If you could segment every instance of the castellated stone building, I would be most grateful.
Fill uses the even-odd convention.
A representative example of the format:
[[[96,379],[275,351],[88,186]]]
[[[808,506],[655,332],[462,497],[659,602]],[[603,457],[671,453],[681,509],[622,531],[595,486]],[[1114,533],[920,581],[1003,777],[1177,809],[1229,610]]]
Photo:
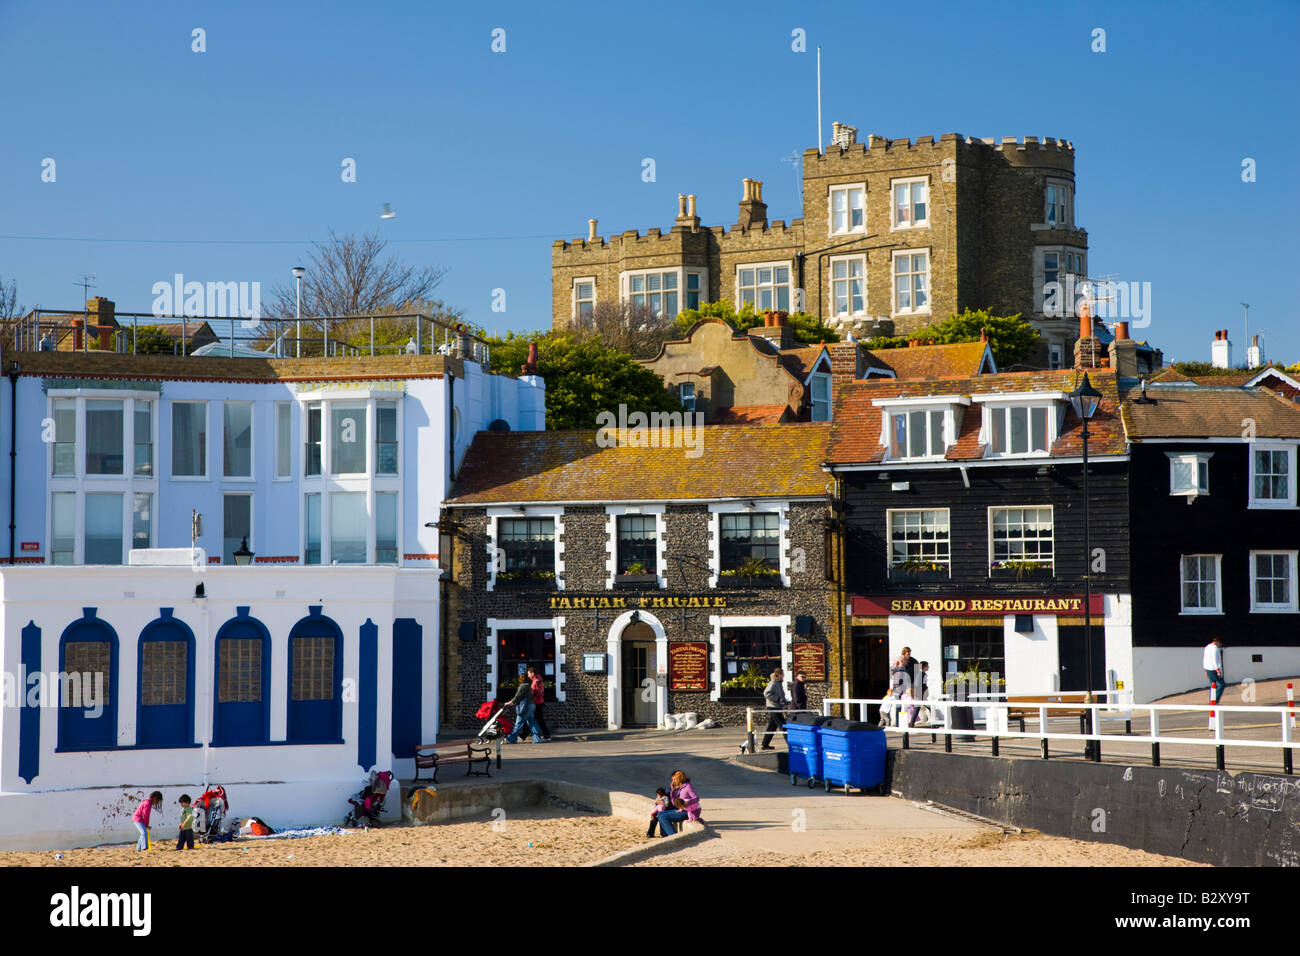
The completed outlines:
[[[1074,148],[1068,141],[1033,136],[977,139],[954,133],[893,140],[873,135],[860,144],[856,129],[836,122],[833,143],[823,152],[809,148],[803,155],[803,218],[769,221],[760,181],[745,179],[734,226],[702,226],[694,195],[680,197],[674,226],[602,236],[591,218],[587,237],[553,243],[553,323],[558,327],[579,321],[601,301],[617,298],[670,315],[702,303],[726,299],[738,307],[751,301],[756,309],[803,310],[861,338],[879,334],[906,334],[968,308],[1025,316],[1042,332],[1043,346],[1030,363],[1044,367],[1069,366],[1078,329],[1077,315],[1068,301],[1058,317],[1044,313],[1045,288],[1087,275],[1087,233],[1075,223]]]

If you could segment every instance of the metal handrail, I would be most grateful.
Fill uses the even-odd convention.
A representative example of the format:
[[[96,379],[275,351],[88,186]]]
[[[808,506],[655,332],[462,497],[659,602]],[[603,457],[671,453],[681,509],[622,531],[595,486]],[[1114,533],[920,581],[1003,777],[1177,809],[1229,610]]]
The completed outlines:
[[[1152,744],[1152,766],[1160,766],[1159,746],[1163,743],[1215,747],[1217,769],[1224,770],[1226,745],[1282,750],[1284,773],[1292,774],[1295,718],[1294,705],[1156,704],[1130,704],[1126,707],[1147,714],[1150,730],[1148,734],[1124,734],[1125,741]],[[945,737],[945,750],[950,752],[952,736],[990,738],[994,754],[998,756],[998,741],[1005,738],[1040,740],[1042,758],[1047,759],[1049,740],[1098,741],[1093,760],[1100,760],[1100,741],[1113,738],[1100,733],[1072,733],[1048,732],[1046,728],[1052,710],[1090,711],[1095,715],[1094,726],[1108,716],[1102,711],[1115,709],[1111,702],[1034,702],[1027,704],[995,701],[927,700],[907,701],[891,698],[825,698],[822,703],[823,715],[828,716],[831,706],[840,705],[847,710],[857,704],[861,716],[868,705],[928,705],[980,707],[987,711],[984,729],[952,729],[950,720],[943,726],[908,727],[886,726],[885,731],[903,735],[903,748],[909,747],[909,734],[922,733]],[[1224,725],[1224,715],[1229,712],[1277,716],[1280,733],[1279,741],[1249,739],[1224,736],[1233,728]],[[1160,730],[1160,713],[1207,713],[1211,738],[1161,735]],[[1007,711],[1038,709],[1039,730],[1035,732],[1011,732]],[[990,723],[989,714],[998,718]]]

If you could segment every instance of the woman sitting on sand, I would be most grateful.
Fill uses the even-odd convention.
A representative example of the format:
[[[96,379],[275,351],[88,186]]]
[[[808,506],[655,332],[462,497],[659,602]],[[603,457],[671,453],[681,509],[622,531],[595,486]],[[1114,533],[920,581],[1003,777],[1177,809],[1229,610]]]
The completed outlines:
[[[702,822],[699,799],[685,774],[679,770],[672,775],[669,801],[672,808],[661,811],[657,814],[661,835],[666,837],[676,832],[676,825],[686,819]]]

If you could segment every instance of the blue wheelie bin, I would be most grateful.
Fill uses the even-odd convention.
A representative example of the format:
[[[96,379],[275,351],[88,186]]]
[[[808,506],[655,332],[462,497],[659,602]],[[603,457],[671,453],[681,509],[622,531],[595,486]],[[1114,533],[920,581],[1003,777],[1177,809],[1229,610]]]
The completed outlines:
[[[788,748],[788,769],[790,774],[792,785],[797,785],[800,777],[806,778],[809,788],[813,787],[815,780],[822,778],[822,759],[819,739],[821,726],[828,718],[813,714],[802,713],[794,716],[787,721],[785,726]]]
[[[867,723],[832,717],[819,728],[822,776],[827,792],[835,785],[844,785],[846,794],[852,786],[862,791],[875,788],[879,793],[885,779],[886,738],[883,729]]]

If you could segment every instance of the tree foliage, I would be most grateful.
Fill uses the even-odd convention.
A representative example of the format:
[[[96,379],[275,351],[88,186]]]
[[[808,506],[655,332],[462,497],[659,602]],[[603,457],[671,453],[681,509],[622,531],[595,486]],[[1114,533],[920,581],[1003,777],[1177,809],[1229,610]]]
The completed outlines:
[[[628,354],[637,359],[647,359],[655,356],[663,342],[680,337],[678,326],[674,321],[649,309],[622,300],[601,300],[584,319],[583,323],[572,328],[570,332],[577,341],[593,336],[608,347]]]
[[[933,344],[950,344],[978,341],[982,330],[986,330],[995,361],[1000,370],[1030,358],[1038,346],[1039,332],[1018,314],[1010,316],[993,316],[986,310],[967,310],[960,314],[952,314],[948,319],[908,335],[875,337],[864,343],[872,351],[906,347],[910,339],[933,340]]]
[[[163,354],[170,355],[179,352],[179,341],[158,325],[143,325],[134,330],[128,328],[120,329],[116,334],[115,347],[124,347],[126,351],[130,351],[134,342],[135,354]],[[186,354],[192,353],[197,346],[192,336],[186,344]]]
[[[564,330],[518,334],[510,332],[503,337],[485,337],[491,348],[491,370],[516,376],[527,359],[529,342],[537,342],[539,349],[539,373],[546,381],[546,429],[596,429],[598,412],[608,411],[617,415],[621,404],[630,412],[681,411],[680,401],[666,390],[662,378],[639,364],[628,354],[609,347],[594,336],[577,337]]]
[[[738,311],[726,299],[701,305],[699,309],[686,309],[679,313],[674,322],[679,334],[684,336],[696,324],[703,319],[716,318],[727,322],[737,331],[748,331],[763,324],[764,316],[754,308],[752,304],[747,303]],[[792,328],[796,342],[809,345],[840,341],[836,330],[824,324],[816,317],[802,312],[790,313],[786,322]]]

